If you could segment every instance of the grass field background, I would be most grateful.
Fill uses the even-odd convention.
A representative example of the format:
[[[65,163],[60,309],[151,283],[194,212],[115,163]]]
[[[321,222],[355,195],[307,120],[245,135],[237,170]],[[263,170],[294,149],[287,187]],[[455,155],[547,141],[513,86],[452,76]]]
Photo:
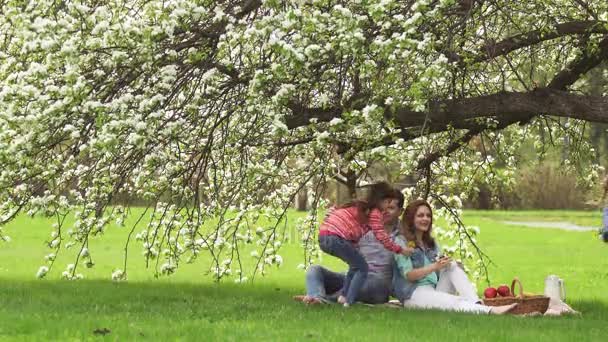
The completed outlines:
[[[295,244],[285,244],[280,252],[285,262],[280,269],[273,269],[265,278],[258,277],[254,283],[236,284],[230,279],[221,284],[214,283],[211,275],[205,275],[209,265],[204,261],[182,265],[174,275],[155,279],[153,268],[146,269],[139,242],[131,244],[128,281],[117,283],[109,280],[113,269],[122,268],[124,243],[129,229],[111,226],[103,237],[91,241],[90,248],[96,266],[91,269],[80,268],[85,280],[67,281],[58,279],[66,264],[73,262],[75,250],[67,250],[58,259],[54,270],[43,280],[36,279],[35,274],[49,250],[44,245],[50,236],[52,220],[19,216],[4,229],[13,241],[0,247],[0,340],[235,340],[422,340],[459,341],[492,340],[502,341],[525,340],[552,341],[562,340],[603,341],[608,319],[608,245],[599,241],[595,233],[532,228],[506,225],[501,221],[564,221],[586,226],[600,226],[600,212],[568,211],[465,211],[464,224],[480,226],[479,244],[495,263],[490,269],[492,284],[509,283],[515,275],[522,279],[526,292],[542,293],[545,275],[556,274],[566,280],[567,302],[584,314],[574,317],[495,317],[433,311],[404,310],[355,306],[347,310],[337,306],[308,307],[292,301],[292,295],[304,293],[304,272],[296,267],[302,261],[302,250]],[[345,265],[331,257],[324,257],[321,263],[337,270],[345,270]],[[290,220],[301,214],[290,212]],[[480,291],[486,283],[479,283]]]

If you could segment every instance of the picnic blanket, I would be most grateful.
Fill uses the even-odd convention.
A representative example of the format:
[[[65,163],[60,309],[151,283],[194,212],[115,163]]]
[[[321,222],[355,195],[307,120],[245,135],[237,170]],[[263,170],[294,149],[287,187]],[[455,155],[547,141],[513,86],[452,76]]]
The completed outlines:
[[[564,302],[559,300],[551,299],[547,311],[543,314],[546,316],[558,316],[562,315],[573,314],[577,315],[581,313],[575,310]],[[389,302],[381,304],[365,304],[366,306],[375,307],[404,308],[398,300],[390,300]],[[536,316],[541,314],[538,312],[533,315],[527,314],[523,316]]]
[[[380,304],[375,304],[361,303],[363,304],[370,307],[381,307],[398,308],[403,308],[403,305],[397,300],[389,300],[389,302]]]
[[[567,304],[561,300],[551,299],[547,311],[543,314],[546,316],[560,316],[562,315],[573,314],[577,315],[582,314],[580,312],[575,310]],[[397,300],[393,299],[386,303],[376,304],[360,303],[369,307],[396,308],[398,309],[403,308],[402,304]],[[535,312],[533,313],[525,314],[521,316],[538,316],[543,315],[539,312]],[[303,301],[304,295],[294,296],[293,298],[298,301]],[[328,302],[324,302],[318,301],[314,303],[330,303]]]

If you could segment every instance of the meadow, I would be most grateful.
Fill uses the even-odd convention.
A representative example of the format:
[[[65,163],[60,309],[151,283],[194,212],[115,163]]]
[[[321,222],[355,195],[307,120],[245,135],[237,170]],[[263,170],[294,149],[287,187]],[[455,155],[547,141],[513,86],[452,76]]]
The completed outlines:
[[[304,272],[296,267],[302,262],[302,251],[295,243],[285,244],[280,251],[285,263],[252,283],[236,284],[231,278],[219,284],[214,282],[204,261],[182,265],[174,275],[155,278],[153,268],[146,268],[139,243],[132,244],[128,261],[129,281],[114,282],[109,278],[113,270],[122,267],[127,229],[111,226],[102,238],[93,240],[90,249],[96,267],[80,270],[86,278],[76,281],[61,280],[60,275],[67,264],[73,262],[73,250],[58,257],[55,268],[45,279],[36,279],[35,275],[49,249],[43,245],[49,238],[51,220],[21,216],[3,228],[13,241],[0,245],[0,341],[60,340],[65,341],[96,340],[206,340],[281,340],[314,341],[318,340],[529,341],[603,341],[608,319],[608,245],[599,241],[595,233],[531,228],[503,224],[502,221],[566,221],[583,226],[600,226],[599,212],[578,211],[464,211],[465,224],[480,226],[479,244],[494,262],[489,271],[493,285],[510,282],[515,275],[522,279],[526,292],[542,293],[546,275],[557,274],[566,281],[567,302],[583,314],[579,316],[553,317],[482,316],[456,313],[371,307],[356,305],[348,309],[329,305],[308,307],[291,299],[292,295],[304,293]],[[344,265],[329,256],[320,262],[334,269],[345,269]],[[478,285],[480,292],[487,285],[481,281]],[[291,220],[299,216],[297,212],[290,212]]]

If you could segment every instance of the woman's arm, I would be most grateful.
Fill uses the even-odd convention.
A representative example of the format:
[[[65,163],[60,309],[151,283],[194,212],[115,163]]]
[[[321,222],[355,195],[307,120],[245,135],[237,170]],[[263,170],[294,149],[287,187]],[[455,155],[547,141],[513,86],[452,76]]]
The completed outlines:
[[[402,272],[405,273],[406,278],[411,282],[414,282],[418,280],[423,278],[429,274],[440,270],[447,266],[451,261],[451,259],[447,257],[442,258],[437,261],[436,262],[426,266],[418,268],[413,268],[410,259],[406,257],[400,256],[395,256],[397,264]]]
[[[430,273],[435,271],[435,264],[428,265],[420,268],[414,268],[410,257],[408,257],[401,255],[395,255],[395,260],[400,272],[405,275],[408,281],[414,282],[424,277]]]
[[[428,265],[421,268],[417,268],[413,269],[406,274],[407,279],[412,282],[414,282],[422,278],[423,278],[429,274],[438,270],[436,264],[438,263],[434,263],[429,265]]]

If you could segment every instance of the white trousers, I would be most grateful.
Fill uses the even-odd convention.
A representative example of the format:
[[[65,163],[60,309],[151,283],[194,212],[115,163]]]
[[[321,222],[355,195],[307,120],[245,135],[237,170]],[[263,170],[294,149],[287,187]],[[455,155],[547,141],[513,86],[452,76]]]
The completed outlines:
[[[438,283],[435,289],[432,285],[418,286],[413,293],[410,299],[405,301],[404,307],[447,310],[452,311],[470,312],[479,314],[483,313],[488,314],[492,308],[484,305],[476,304],[480,300],[475,291],[473,286],[462,269],[454,261],[452,263],[440,271]]]

